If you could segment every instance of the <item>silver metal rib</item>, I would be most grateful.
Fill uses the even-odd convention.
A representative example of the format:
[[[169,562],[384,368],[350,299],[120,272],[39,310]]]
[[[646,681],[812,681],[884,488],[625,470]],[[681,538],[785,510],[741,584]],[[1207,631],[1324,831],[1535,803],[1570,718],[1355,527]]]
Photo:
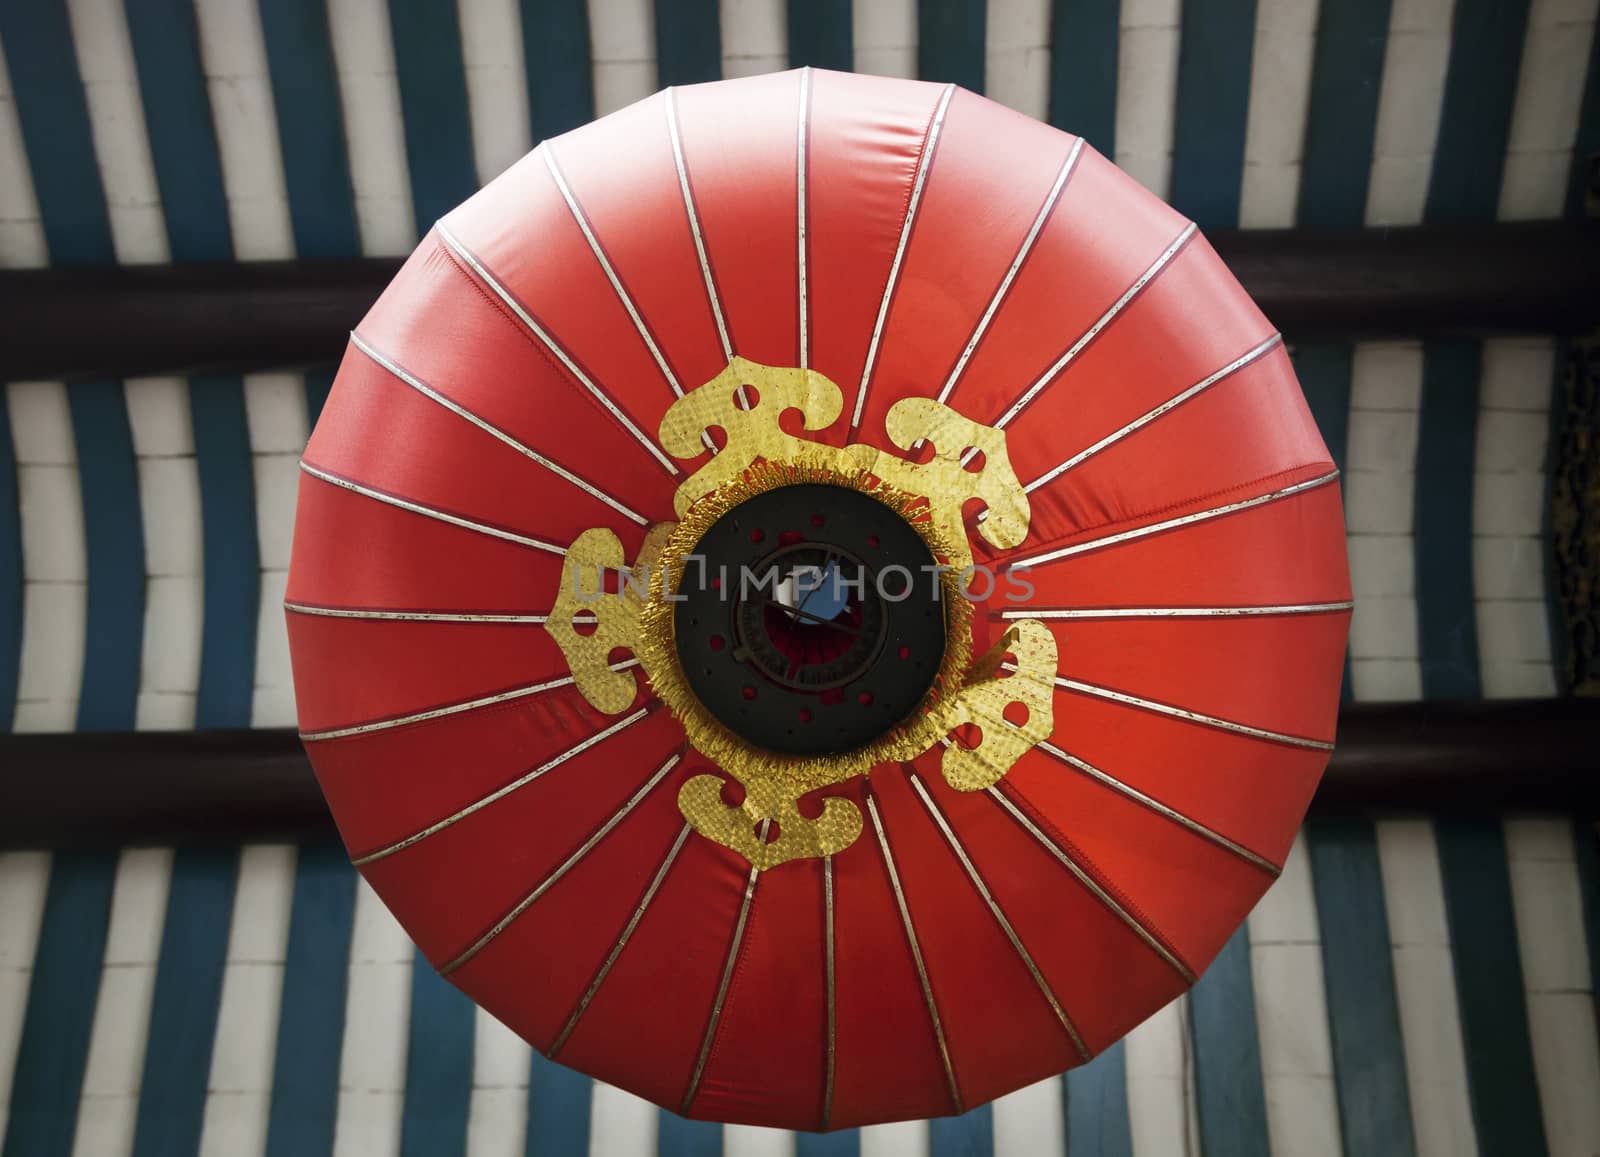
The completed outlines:
[[[1137,418],[1061,463],[1024,486],[1024,493],[1030,493],[1159,418],[1217,383],[1249,365],[1282,344],[1282,335],[1276,333],[1246,353]]]
[[[801,69],[797,137],[797,222],[799,353],[799,367],[803,369],[809,366],[808,290],[807,263],[808,258],[807,225],[808,206],[807,179],[810,87],[811,67]]]
[[[392,729],[508,702],[573,685],[575,677],[568,675],[553,680],[532,684],[483,697],[383,720],[339,728],[300,733],[300,740],[307,742],[334,739]],[[614,669],[624,669],[638,665],[636,658],[617,665]]]
[[[909,910],[882,822],[873,795],[867,794],[866,801],[902,919],[909,946],[913,956],[947,1079],[955,1114],[965,1112],[943,1029],[942,1023],[918,940],[910,917]]]
[[[609,395],[602,390],[566,351],[476,257],[439,221],[434,227],[444,242],[502,302],[590,394],[672,475],[678,475],[679,469],[654,441],[644,434]]]
[[[574,219],[583,233],[596,259],[672,391],[678,398],[684,395],[683,389],[599,242],[586,215],[573,194],[559,166],[550,143],[546,140],[538,147],[547,168],[563,197]]]
[[[1135,540],[1274,502],[1308,490],[1318,488],[1336,480],[1340,474],[1337,469],[1324,475],[1261,495],[1064,547],[1007,563],[1006,570],[1024,569]]]
[[[1004,277],[975,328],[957,362],[937,397],[939,403],[945,403],[955,387],[1032,248],[1046,221],[1052,212],[1071,174],[1074,170],[1085,143],[1084,138],[1077,137],[1030,229],[1012,261]]]
[[[833,859],[831,855],[824,857],[825,940],[826,962],[826,1055],[824,1096],[821,1127],[825,1131],[830,1124],[836,1063],[836,994],[834,886]]]
[[[668,87],[664,95],[669,136],[679,183],[708,298],[714,317],[725,358],[732,361],[733,349],[705,246],[700,222],[688,177],[676,112],[675,89]]]
[[[1228,851],[1275,877],[1281,874],[1281,866],[1276,864],[1177,810],[1153,798],[1081,759],[1046,741],[1041,741],[1037,746],[1055,759],[1076,769],[1154,812]]]
[[[994,424],[998,428],[1004,428],[1092,341],[1109,325],[1147,284],[1165,267],[1196,232],[1197,226],[1191,222],[1085,333],[1038,378]]]
[[[367,342],[353,330],[349,340],[366,356],[397,379],[437,404],[455,414],[641,526],[648,525],[648,519],[580,477],[516,439],[496,426],[438,392],[407,371]]]
[[[1166,618],[1212,618],[1267,617],[1326,614],[1353,609],[1353,601],[1337,602],[1223,607],[1155,607],[1133,608],[1092,607],[1072,608],[1036,608],[1001,611],[1000,619],[1084,620]]]
[[[979,873],[961,842],[919,778],[913,774],[907,777],[963,866],[971,881],[997,921],[1083,1060],[1091,1060],[1091,1053],[1074,1024]]]
[[[543,624],[548,619],[546,615],[494,614],[455,612],[400,611],[328,607],[285,601],[283,605],[286,611],[309,616],[367,620],[422,622],[445,622],[491,624]]]
[[[692,830],[691,826],[686,823],[667,852],[641,899],[601,967],[569,1017],[566,1023],[551,1045],[546,1055],[553,1060],[567,1041],[613,966],[621,954],[664,880],[668,872]]]
[[[645,717],[649,709],[646,705],[601,731],[587,738],[513,781],[452,814],[399,841],[353,860],[354,865],[359,867],[387,857],[408,848],[471,815],[532,782],[551,770],[590,749]]]
[[[719,984],[696,1063],[679,1112],[687,1117],[694,1100],[713,1044],[736,962],[753,897],[761,870],[759,864],[752,864],[743,898]],[[762,820],[758,841],[764,847],[771,820]]]
[[[561,556],[566,554],[565,548],[534,538],[475,521],[374,489],[300,461],[300,470],[323,481],[380,502],[487,536]]]
[[[441,968],[440,975],[447,976],[470,961],[593,850],[661,781],[682,759],[682,752],[671,755],[646,783],[593,834],[529,893],[468,948]]]
[[[912,189],[891,267],[885,284],[867,354],[850,426],[852,431],[859,427],[884,327],[926,179],[936,147],[948,106],[955,90],[955,84],[948,84],[942,91],[920,155]]]
[[[1119,703],[1190,722],[1250,737],[1313,750],[1333,751],[1333,743],[1255,727],[1122,692],[1057,675],[1053,683],[1061,689]]]
[[[1124,907],[1074,860],[1039,828],[996,787],[992,786],[984,790],[1005,809],[1043,846],[1050,852],[1106,907],[1133,931],[1189,984],[1194,984],[1197,978],[1193,970]]]

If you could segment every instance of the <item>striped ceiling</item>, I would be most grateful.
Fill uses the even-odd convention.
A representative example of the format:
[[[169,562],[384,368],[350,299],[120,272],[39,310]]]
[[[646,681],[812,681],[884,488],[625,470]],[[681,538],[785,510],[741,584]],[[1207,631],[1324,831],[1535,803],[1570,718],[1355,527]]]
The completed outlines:
[[[1579,931],[1587,841],[1553,820],[1450,824],[1406,820],[1308,826],[1279,884],[1198,987],[1092,1065],[954,1121],[812,1137],[691,1125],[534,1058],[435,977],[335,849],[263,848],[0,855],[0,1104],[5,1156],[583,1153],[1233,1155],[1591,1153],[1600,1148],[1592,961]],[[669,85],[806,64],[954,81],[1078,133],[1206,228],[1488,222],[1578,214],[1584,158],[1600,150],[1593,0],[790,0],[0,0],[0,266],[405,254],[440,214],[541,140]],[[10,382],[0,416],[0,715],[20,730],[292,725],[294,713],[281,611],[298,457],[332,375],[291,373],[134,381]],[[1539,338],[1297,346],[1296,365],[1343,478],[1356,605],[1346,690],[1355,699],[1466,698],[1556,691],[1543,529],[1556,343]]]

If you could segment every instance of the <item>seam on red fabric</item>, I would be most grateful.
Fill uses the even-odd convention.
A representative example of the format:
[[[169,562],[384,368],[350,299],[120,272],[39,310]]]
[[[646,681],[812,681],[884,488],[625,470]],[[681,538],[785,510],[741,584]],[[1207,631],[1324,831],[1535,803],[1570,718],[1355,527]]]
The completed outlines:
[[[734,947],[734,964],[720,1010],[713,1009],[708,1015],[707,1029],[713,1034],[704,1065],[699,1073],[698,1082],[692,1092],[692,1098],[682,1108],[690,1111],[705,1088],[707,1075],[712,1071],[713,1064],[721,1054],[724,1037],[723,1028],[729,1017],[738,980],[745,974],[747,957],[752,936],[751,927],[756,905],[760,896],[760,878],[762,873],[757,872],[753,887],[747,879],[746,886],[750,888],[750,902],[741,928],[735,915],[735,928],[739,930],[740,940]],[[708,1022],[713,1014],[717,1018],[714,1025]]]
[[[999,788],[1019,807],[1026,811],[1034,822],[1055,840],[1068,855],[1131,915],[1137,919],[1163,947],[1193,975],[1198,975],[1197,971],[1176,947],[1171,939],[1147,913],[1089,857],[1030,801],[1018,788],[1002,780]]]

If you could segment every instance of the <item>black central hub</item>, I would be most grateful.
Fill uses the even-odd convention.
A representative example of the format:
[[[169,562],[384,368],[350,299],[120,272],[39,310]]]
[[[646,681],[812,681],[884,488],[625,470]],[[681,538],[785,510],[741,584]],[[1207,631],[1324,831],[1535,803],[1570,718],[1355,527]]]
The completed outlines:
[[[924,540],[897,512],[851,487],[801,483],[766,491],[729,510],[706,532],[683,567],[674,619],[676,647],[685,676],[698,698],[722,724],[755,746],[790,755],[819,755],[850,750],[872,741],[915,711],[935,678],[944,655],[946,617],[935,560]]]

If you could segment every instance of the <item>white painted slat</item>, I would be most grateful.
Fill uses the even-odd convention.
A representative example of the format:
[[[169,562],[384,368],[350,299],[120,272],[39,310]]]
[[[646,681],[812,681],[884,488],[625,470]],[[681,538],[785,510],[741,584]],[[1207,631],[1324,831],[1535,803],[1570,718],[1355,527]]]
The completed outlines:
[[[275,110],[257,0],[204,0],[196,5],[201,62],[206,79],[220,158],[235,255],[240,260],[282,259],[295,256]]]
[[[295,721],[286,622],[281,605],[286,585],[299,478],[298,460],[310,434],[304,379],[299,373],[264,373],[245,375],[245,396],[254,474],[258,544],[262,573],[257,628],[256,667],[252,714],[253,726],[292,726]]]
[[[1600,1151],[1600,1042],[1597,1038],[1593,984],[1574,847],[1572,821],[1565,818],[1509,819],[1504,824],[1519,949],[1527,995],[1530,1036],[1550,1157],[1583,1157]]]
[[[399,88],[386,0],[342,0],[329,6],[330,32],[338,78],[357,219],[363,253],[368,256],[397,256],[409,253],[416,244]]]
[[[796,1138],[794,1133],[785,1130],[744,1125],[728,1125],[723,1127],[722,1157],[794,1157],[796,1150]]]
[[[123,5],[117,0],[68,0],[68,13],[85,96],[117,260],[122,263],[161,263],[170,260],[165,223],[148,140],[141,97]]]
[[[48,852],[0,852],[0,911],[6,915],[0,922],[0,1138],[5,1134],[17,1051],[21,1035],[52,860]]]
[[[105,951],[74,1140],[73,1157],[123,1157],[131,1151],[148,1034],[149,1020],[172,868],[172,852],[168,849],[125,850],[118,861]]]
[[[532,148],[521,10],[517,0],[460,0],[458,8],[476,171],[480,184],[487,183]]]
[[[1358,343],[1353,357],[1351,406],[1346,471],[1342,479],[1352,584],[1355,604],[1350,636],[1352,692],[1357,700],[1414,700],[1422,696],[1414,576],[1413,506],[1423,354],[1419,342]]]
[[[722,74],[725,79],[785,70],[788,66],[787,11],[785,0],[719,0],[720,27],[722,46]]]
[[[1022,113],[1043,120],[1048,117],[1051,35],[1051,0],[1010,0],[1005,3],[989,3],[986,8],[985,95]]]
[[[655,55],[654,12],[651,0],[587,0],[591,41],[592,75],[597,115],[605,115],[650,95],[658,88]]]
[[[857,72],[894,77],[915,78],[917,74],[917,54],[918,40],[916,0],[872,0],[852,4],[853,69]]]
[[[1378,820],[1377,838],[1403,1040],[1408,1089],[1418,1157],[1475,1157],[1478,1149],[1473,1125],[1441,875],[1434,831],[1430,820]]]
[[[1240,226],[1247,228],[1292,227],[1297,208],[1319,0],[1258,0],[1248,106],[1244,169],[1241,183]]]
[[[399,1151],[404,1092],[414,948],[402,929],[365,880],[359,881],[353,928],[334,1150],[335,1157],[394,1157]]]
[[[859,1132],[859,1157],[926,1157],[929,1151],[929,1130],[927,1121],[910,1121],[898,1123],[875,1125],[861,1128]]]
[[[644,1100],[600,1081],[595,1081],[591,1100],[590,1157],[654,1157],[656,1150],[658,1111],[655,1106]]]
[[[1320,929],[1303,834],[1294,840],[1282,873],[1248,918],[1252,975],[1270,1146],[1274,1157],[1342,1157],[1342,1145],[1324,981]]]
[[[1499,200],[1499,218],[1512,220],[1560,217],[1563,213],[1596,19],[1597,0],[1531,0]]]
[[[475,1013],[473,1076],[467,1139],[467,1157],[523,1157],[525,1144],[532,1051],[515,1033],[480,1008]]]
[[[42,266],[48,263],[47,247],[25,147],[23,142],[4,52],[0,49],[0,268],[25,268]]]
[[[1381,84],[1366,216],[1368,225],[1407,225],[1421,222],[1442,110],[1445,78],[1449,59],[1454,0],[1393,0]]]
[[[1115,163],[1157,195],[1165,197],[1170,186],[1175,119],[1180,28],[1180,0],[1130,0],[1121,6],[1115,123]]]
[[[1025,1087],[993,1102],[994,1150],[996,1157],[1031,1157],[1066,1153],[1065,1121],[1062,1077],[1053,1077]]]
[[[55,382],[12,382],[5,389],[17,468],[23,555],[23,623],[18,692],[12,729],[19,731],[69,731],[75,724],[84,659],[87,584],[86,542],[76,452],[65,385]]]
[[[1125,1078],[1133,1157],[1161,1157],[1198,1151],[1192,1142],[1190,1117],[1192,1065],[1187,1019],[1187,995],[1170,1002],[1134,1029],[1124,1040]]]

